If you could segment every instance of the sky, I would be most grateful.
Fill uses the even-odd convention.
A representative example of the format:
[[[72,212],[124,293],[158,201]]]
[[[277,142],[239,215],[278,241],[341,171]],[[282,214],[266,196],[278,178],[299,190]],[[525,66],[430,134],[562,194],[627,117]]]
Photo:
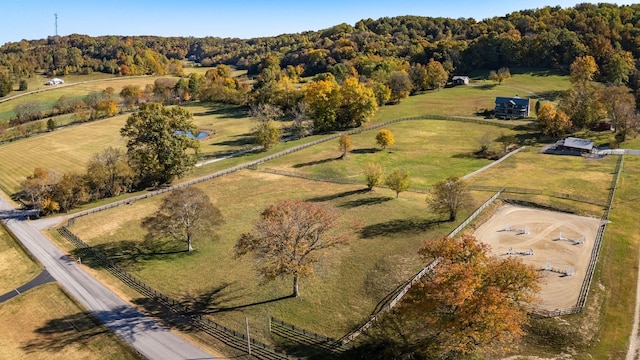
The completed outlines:
[[[47,38],[56,34],[55,18],[54,14],[58,14],[57,27],[58,35],[83,34],[92,36],[109,35],[149,35],[162,36],[225,37],[246,38],[273,36],[281,34],[320,30],[342,23],[353,25],[361,19],[412,15],[434,17],[467,18],[482,19],[505,15],[514,11],[552,6],[571,7],[587,1],[565,0],[531,0],[524,2],[501,0],[482,1],[478,0],[319,0],[278,1],[272,0],[238,0],[234,1],[206,0],[131,0],[127,1],[119,0],[98,1],[94,0],[0,0],[0,45],[25,39],[30,40]],[[635,1],[614,1],[619,5],[630,4]]]

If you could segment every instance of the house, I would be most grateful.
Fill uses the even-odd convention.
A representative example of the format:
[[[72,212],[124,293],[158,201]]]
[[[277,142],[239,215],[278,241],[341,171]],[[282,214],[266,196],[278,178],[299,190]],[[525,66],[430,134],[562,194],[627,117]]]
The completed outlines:
[[[509,119],[514,118],[525,118],[529,116],[530,112],[530,98],[521,98],[516,96],[512,98],[504,97],[496,97],[495,104],[495,109],[494,113],[496,118],[505,118]]]
[[[53,85],[64,84],[64,81],[61,79],[58,78],[54,78],[45,83],[45,85]]]
[[[467,76],[453,76],[452,78],[452,82],[454,86],[461,85],[468,85],[469,83],[469,77]]]
[[[556,150],[561,151],[565,151],[574,152],[578,154],[592,153],[594,150],[594,142],[590,140],[583,139],[572,137],[567,137],[566,139],[560,140],[556,142]]]

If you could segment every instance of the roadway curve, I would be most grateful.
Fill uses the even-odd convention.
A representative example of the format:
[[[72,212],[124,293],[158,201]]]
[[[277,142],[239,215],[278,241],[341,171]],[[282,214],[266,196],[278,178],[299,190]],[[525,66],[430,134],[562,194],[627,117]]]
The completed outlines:
[[[217,359],[163,327],[153,320],[138,311],[86,272],[69,257],[52,244],[50,240],[42,234],[34,222],[27,221],[4,197],[0,195],[0,212],[2,220],[14,235],[34,257],[38,259],[63,288],[85,307],[94,316],[143,355],[149,359]]]

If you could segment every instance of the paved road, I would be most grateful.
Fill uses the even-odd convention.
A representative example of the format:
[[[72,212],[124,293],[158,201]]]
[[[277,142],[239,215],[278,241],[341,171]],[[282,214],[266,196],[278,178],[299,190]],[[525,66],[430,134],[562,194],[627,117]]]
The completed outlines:
[[[14,290],[8,292],[3,295],[0,295],[0,303],[1,303],[21,294],[33,288],[48,282],[56,281],[51,276],[45,268],[40,274],[30,281],[19,287]]]
[[[62,287],[94,315],[98,319],[142,354],[149,359],[216,359],[209,354],[196,347],[139,312],[87,273],[82,268],[50,242],[50,240],[39,231],[35,223],[23,219],[14,211],[11,205],[4,197],[0,195],[0,213],[5,215],[3,220],[9,229],[36,258],[43,264],[52,277],[58,281]]]

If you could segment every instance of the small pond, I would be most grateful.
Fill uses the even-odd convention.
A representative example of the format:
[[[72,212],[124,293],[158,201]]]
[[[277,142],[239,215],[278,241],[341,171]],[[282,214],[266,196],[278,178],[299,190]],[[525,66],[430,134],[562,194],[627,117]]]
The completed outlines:
[[[191,138],[198,140],[201,140],[205,138],[210,134],[207,133],[202,131],[195,135],[190,131],[176,131],[175,134],[182,135],[186,135]]]

